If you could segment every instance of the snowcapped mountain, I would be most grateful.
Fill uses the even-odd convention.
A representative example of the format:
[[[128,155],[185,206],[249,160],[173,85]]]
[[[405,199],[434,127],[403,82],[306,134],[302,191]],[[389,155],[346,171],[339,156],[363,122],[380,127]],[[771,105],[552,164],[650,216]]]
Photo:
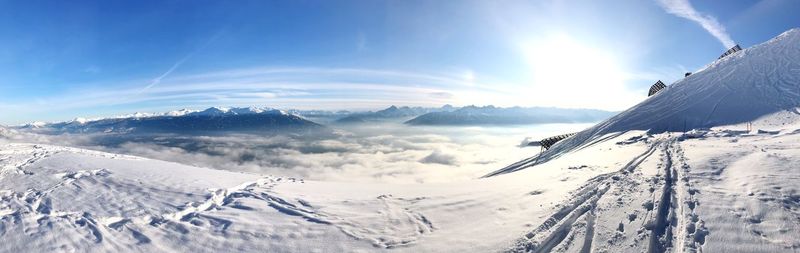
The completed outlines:
[[[568,109],[558,108],[536,107],[525,108],[521,107],[502,108],[498,107],[490,106],[479,107],[475,106],[466,106],[453,111],[447,111],[431,112],[424,114],[405,122],[406,124],[415,125],[499,125],[522,124],[563,123],[571,123],[594,122],[605,119],[614,114],[607,111],[587,109]]]
[[[221,108],[214,107],[201,111],[184,110],[169,112],[162,114],[145,114],[139,113],[121,117],[89,120],[81,118],[66,122],[47,124],[29,124],[20,128],[42,133],[207,133],[227,131],[250,132],[257,132],[262,133],[280,131],[295,131],[322,130],[323,126],[294,115],[273,109],[247,108]]]
[[[185,109],[179,109],[181,110],[172,111],[164,113],[163,117],[164,116],[183,116],[190,113],[194,112],[196,111]]]
[[[202,111],[181,111],[171,112],[167,114],[179,114],[185,112],[181,115],[194,116],[214,116],[237,115],[264,114],[273,114],[277,115],[282,114],[288,114],[280,110],[268,108],[245,107],[243,108],[230,108],[212,107]]]
[[[352,115],[354,113],[346,110],[329,111],[327,110],[288,110],[288,113],[301,116],[312,121],[321,123],[326,124],[345,117]]]
[[[335,121],[338,123],[355,123],[386,120],[397,119],[405,119],[432,112],[445,111],[449,111],[454,109],[452,106],[448,105],[438,108],[412,107],[405,106],[399,107],[393,105],[385,109],[374,112],[355,113]]]
[[[20,128],[31,128],[35,129],[36,128],[40,128],[44,127],[49,123],[38,121],[36,122],[34,122],[20,126]]]

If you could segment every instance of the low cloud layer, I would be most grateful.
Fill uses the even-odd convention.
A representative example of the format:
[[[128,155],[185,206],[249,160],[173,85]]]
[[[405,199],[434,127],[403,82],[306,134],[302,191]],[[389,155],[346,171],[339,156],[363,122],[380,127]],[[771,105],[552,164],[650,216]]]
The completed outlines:
[[[688,0],[658,0],[659,3],[665,11],[676,16],[681,17],[696,22],[722,43],[725,48],[730,48],[736,45],[727,32],[724,26],[717,21],[713,16],[698,12],[691,4]]]
[[[116,153],[128,154],[210,168],[259,174],[300,177],[313,180],[410,183],[458,181],[473,179],[533,154],[537,150],[517,148],[518,141],[535,130],[520,128],[485,128],[463,127],[444,128],[410,127],[396,124],[341,128],[332,136],[317,137],[301,136],[259,136],[235,134],[220,136],[171,136],[67,135],[19,135],[16,140],[31,142],[73,146]]]
[[[457,163],[457,159],[455,155],[447,154],[439,150],[436,150],[429,155],[420,160],[421,163],[433,164],[454,165],[458,164]]]

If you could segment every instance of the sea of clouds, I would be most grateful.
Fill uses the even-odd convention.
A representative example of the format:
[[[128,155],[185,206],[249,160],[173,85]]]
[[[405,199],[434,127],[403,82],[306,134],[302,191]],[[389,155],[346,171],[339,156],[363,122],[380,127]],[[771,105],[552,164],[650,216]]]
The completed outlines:
[[[414,127],[400,124],[380,123],[367,126],[336,126],[334,133],[320,136],[278,135],[265,136],[231,133],[214,136],[144,135],[76,134],[47,135],[19,134],[14,137],[15,141],[21,141],[78,147],[115,153],[126,154],[216,169],[270,175],[298,177],[314,180],[389,182],[394,183],[420,183],[443,182],[474,179],[521,159],[535,154],[539,149],[519,148],[520,141],[529,136],[544,136],[562,131],[566,128],[580,129],[586,125],[548,125],[528,127]]]

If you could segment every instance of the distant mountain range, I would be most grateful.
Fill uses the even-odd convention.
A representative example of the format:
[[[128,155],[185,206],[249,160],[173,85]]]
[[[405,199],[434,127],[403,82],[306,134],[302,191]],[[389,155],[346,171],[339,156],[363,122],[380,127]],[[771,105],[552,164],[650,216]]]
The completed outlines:
[[[354,124],[374,122],[404,122],[410,125],[502,125],[554,123],[576,123],[600,121],[611,116],[614,112],[588,109],[571,109],[536,107],[525,108],[521,107],[502,108],[491,106],[468,106],[459,108],[446,105],[436,108],[393,106],[378,111],[362,112],[311,110],[296,110],[284,111],[268,108],[227,108],[213,107],[200,111],[186,109],[157,114],[147,113],[138,113],[108,118],[89,119],[79,118],[70,121],[53,123],[37,122],[7,129],[0,127],[0,135],[7,135],[15,129],[47,134],[74,133],[98,133],[141,134],[161,133],[176,134],[207,134],[227,132],[255,133],[260,134],[292,132],[297,133],[312,131],[330,130],[316,121],[344,124]]]
[[[584,123],[600,121],[614,115],[614,112],[591,109],[571,109],[544,107],[517,107],[503,108],[491,106],[478,107],[476,106],[466,106],[456,110],[425,113],[404,123],[411,125],[505,125],[528,124],[559,123]]]
[[[354,112],[343,110],[332,111],[324,110],[287,110],[287,113],[302,116],[302,117],[315,122],[326,124],[330,123],[342,118],[347,117],[355,113]]]
[[[177,134],[190,133],[239,132],[264,133],[289,131],[294,132],[321,130],[326,127],[296,115],[273,109],[252,108],[221,108],[214,107],[201,111],[182,110],[159,114],[136,114],[120,117],[90,120],[79,118],[68,122],[50,123],[43,123],[39,122],[26,125],[19,128],[41,133],[50,133],[54,134],[63,133],[173,133]]]
[[[354,113],[334,121],[337,123],[358,123],[380,121],[395,119],[405,119],[415,117],[424,114],[434,112],[443,112],[455,110],[455,108],[449,105],[437,108],[415,107],[410,107],[406,106],[398,107],[393,105],[386,109],[373,112]]]

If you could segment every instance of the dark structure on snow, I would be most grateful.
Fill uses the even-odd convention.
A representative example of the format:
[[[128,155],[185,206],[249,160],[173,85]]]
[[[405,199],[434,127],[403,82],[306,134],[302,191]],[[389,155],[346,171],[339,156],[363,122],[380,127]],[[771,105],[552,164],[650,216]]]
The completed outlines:
[[[653,95],[655,94],[666,87],[666,86],[662,81],[658,80],[656,83],[651,86],[648,93],[648,97]]]
[[[577,133],[568,133],[570,134],[566,134],[549,137],[541,140],[537,142],[532,143],[529,145],[535,146],[536,144],[540,145],[543,149],[548,149],[553,145],[558,142],[562,140],[572,136],[576,134]]]
[[[687,77],[691,75],[693,73],[691,72],[686,72],[685,75],[685,77]]]
[[[718,58],[719,59],[721,59],[729,55],[739,51],[742,50],[740,46],[738,44],[733,47],[729,49]]]

